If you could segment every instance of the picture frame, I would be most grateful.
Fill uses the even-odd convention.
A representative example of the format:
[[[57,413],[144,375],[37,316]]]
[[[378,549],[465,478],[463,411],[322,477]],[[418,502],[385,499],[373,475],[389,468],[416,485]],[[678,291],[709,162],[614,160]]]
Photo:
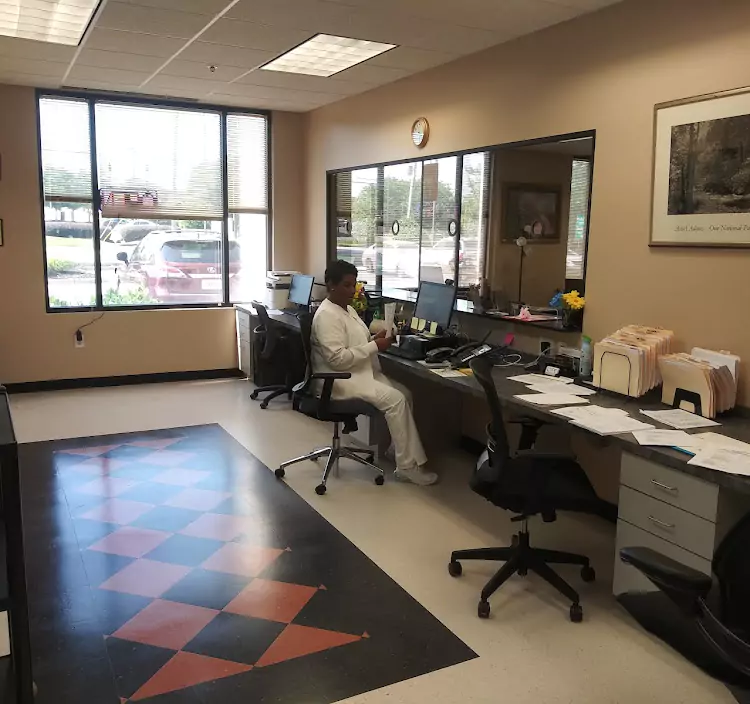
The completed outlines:
[[[649,246],[656,247],[750,248],[750,87],[698,96],[656,105],[654,109],[654,136],[652,180],[652,202]]]
[[[561,234],[561,205],[562,195],[560,186],[531,183],[506,183],[502,191],[502,223],[501,242],[506,244],[515,243],[518,238],[525,237],[529,244],[555,244],[560,242]]]
[[[0,218],[0,247],[4,245],[3,221],[3,219]]]

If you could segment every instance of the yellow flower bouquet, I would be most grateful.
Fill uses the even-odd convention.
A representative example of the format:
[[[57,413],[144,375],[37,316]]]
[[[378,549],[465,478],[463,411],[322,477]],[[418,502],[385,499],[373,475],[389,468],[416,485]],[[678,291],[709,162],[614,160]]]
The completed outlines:
[[[365,284],[362,282],[357,282],[354,297],[351,304],[355,311],[360,315],[368,308],[368,302],[364,288]]]
[[[562,294],[562,304],[563,324],[565,328],[581,329],[583,311],[586,302],[584,297],[575,289],[569,292]]]
[[[573,290],[562,295],[564,307],[577,311],[584,309],[586,301],[584,297],[580,295],[577,290]]]

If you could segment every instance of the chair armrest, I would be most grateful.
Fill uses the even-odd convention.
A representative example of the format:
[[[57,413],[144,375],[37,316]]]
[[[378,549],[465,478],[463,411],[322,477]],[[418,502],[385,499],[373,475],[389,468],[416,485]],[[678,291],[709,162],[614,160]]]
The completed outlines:
[[[573,461],[577,460],[574,454],[566,453],[544,452],[531,449],[532,450],[518,450],[515,454],[515,458],[525,458],[538,459],[546,461],[551,461],[555,460],[562,461],[564,460]]]
[[[351,373],[347,372],[328,372],[322,373],[315,373],[310,376],[310,380],[324,380],[329,379],[333,380],[342,379],[347,379],[351,378]]]
[[[680,606],[687,609],[693,613],[699,608],[699,601],[707,596],[712,586],[712,577],[668,557],[649,548],[641,547],[627,547],[620,550],[620,559],[625,563],[633,566],[641,572]]]
[[[323,412],[327,411],[331,398],[334,382],[337,380],[345,380],[351,378],[351,373],[347,372],[326,372],[322,373],[313,373],[308,381],[317,380],[323,380],[323,388],[320,397],[320,407]]]

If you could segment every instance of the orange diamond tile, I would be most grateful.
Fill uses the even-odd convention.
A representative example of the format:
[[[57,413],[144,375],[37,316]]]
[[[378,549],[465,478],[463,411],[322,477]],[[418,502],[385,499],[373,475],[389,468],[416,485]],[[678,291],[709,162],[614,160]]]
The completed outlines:
[[[77,517],[125,525],[131,523],[136,520],[141,516],[155,507],[153,504],[127,500],[118,499],[114,498],[104,502],[93,509],[87,511]]]
[[[255,667],[262,667],[344,645],[353,643],[361,639],[360,636],[291,624],[287,626],[258,661]]]
[[[188,536],[227,541],[231,541],[243,534],[252,523],[245,517],[210,513],[206,513],[178,532]]]
[[[253,666],[185,652],[179,652],[146,683],[135,694],[130,701],[138,701],[202,683],[220,679],[250,671]]]
[[[124,526],[91,545],[88,549],[94,551],[131,557],[141,557],[155,548],[167,539],[172,534],[161,531],[140,528],[129,526]]]
[[[226,606],[224,611],[239,615],[286,623],[290,623],[299,613],[317,591],[317,588],[306,586],[261,579],[255,579]]]
[[[159,597],[189,573],[191,568],[184,566],[159,562],[146,559],[138,559],[99,585],[100,589],[125,593],[148,597]]]
[[[284,551],[279,549],[259,547],[245,544],[233,543],[227,543],[207,559],[202,565],[203,569],[250,577],[256,576],[277,559]]]

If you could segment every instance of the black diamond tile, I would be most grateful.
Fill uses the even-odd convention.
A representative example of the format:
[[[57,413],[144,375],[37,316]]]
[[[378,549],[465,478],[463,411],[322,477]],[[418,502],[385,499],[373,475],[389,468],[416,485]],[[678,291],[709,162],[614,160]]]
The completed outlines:
[[[134,694],[175,655],[175,651],[154,646],[128,641],[113,637],[106,638],[106,644],[115,678],[117,690],[121,697],[128,699]]]
[[[97,587],[115,574],[123,569],[135,560],[134,558],[101,552],[87,549],[81,553],[85,570],[88,577],[89,583],[92,587]]]
[[[103,635],[109,635],[115,632],[152,602],[151,598],[134,595],[107,590],[96,590],[92,591],[93,597],[92,618],[96,620]]]
[[[195,569],[160,597],[165,600],[173,601],[220,610],[236,597],[248,584],[252,580],[246,577],[199,569]]]
[[[75,624],[71,624],[66,628],[59,628],[54,624],[48,624],[34,629],[31,641],[33,658],[35,665],[42,663],[48,668],[64,669],[74,667],[79,659],[93,660],[107,656],[104,637],[96,621],[85,621]]]
[[[220,504],[211,511],[214,513],[229,515],[248,516],[252,515],[257,512],[243,499],[239,496],[234,495]]]
[[[125,465],[112,470],[110,473],[111,476],[124,479],[130,479],[136,481],[149,481],[163,469],[150,464],[136,461],[137,462],[129,462]]]
[[[177,494],[184,490],[184,487],[168,485],[155,482],[144,482],[120,494],[118,498],[160,505]]]
[[[77,518],[72,521],[78,544],[81,549],[87,548],[93,544],[121,527],[117,524],[98,521],[81,518]]]
[[[144,557],[151,560],[194,567],[199,565],[226,544],[222,541],[186,536],[177,534],[167,539]]]
[[[120,704],[120,699],[117,694],[110,664],[108,657],[95,660],[81,660],[79,665],[66,671],[49,671],[42,665],[34,668],[34,679],[38,689],[38,693],[34,700],[34,704],[80,704],[84,702],[96,702],[96,704]]]
[[[132,525],[139,527],[168,532],[178,532],[197,519],[202,515],[202,512],[187,509],[164,506],[159,506],[142,515]]]
[[[106,459],[116,459],[126,461],[136,461],[154,452],[153,448],[144,448],[128,445],[123,445],[114,449],[100,456]]]
[[[183,650],[211,657],[254,665],[285,628],[286,624],[241,616],[223,612],[218,614]]]

